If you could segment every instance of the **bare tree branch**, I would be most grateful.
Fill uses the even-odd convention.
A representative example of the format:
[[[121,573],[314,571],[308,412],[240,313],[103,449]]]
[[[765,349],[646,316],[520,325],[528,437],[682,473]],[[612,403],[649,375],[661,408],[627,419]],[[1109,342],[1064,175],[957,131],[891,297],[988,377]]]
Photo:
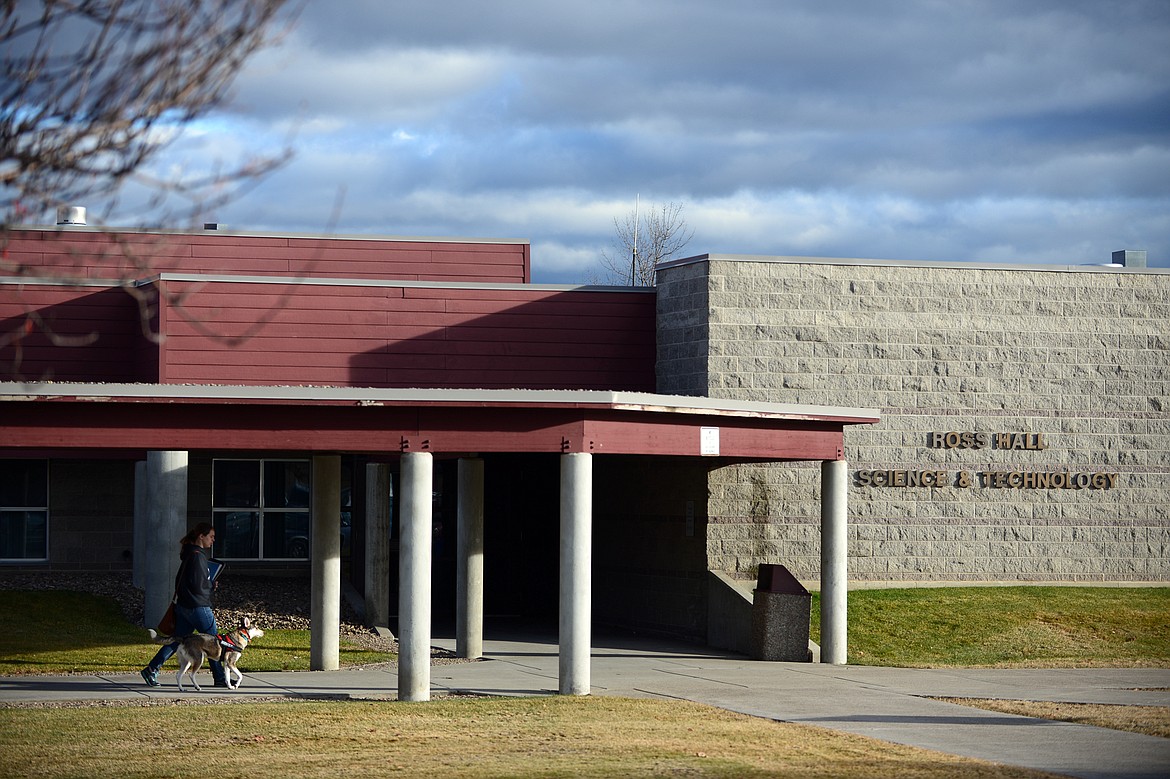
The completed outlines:
[[[272,28],[287,0],[9,0],[0,5],[0,183],[0,210],[5,226],[54,213],[58,206],[107,201],[177,136],[182,127],[220,105],[247,58],[272,40]],[[249,181],[286,159],[286,151],[194,182],[152,182],[157,190],[181,193],[194,208],[223,195],[233,182]]]
[[[682,215],[683,207],[681,203],[671,202],[651,207],[642,214],[632,210],[622,218],[614,218],[615,235],[612,250],[602,252],[602,278],[594,279],[600,283],[619,285],[654,286],[656,279],[656,268],[658,264],[672,258],[688,245],[693,235]]]
[[[106,215],[115,209],[127,183],[134,181],[137,198],[144,191],[152,228],[201,225],[203,215],[226,205],[291,157],[291,145],[225,166],[217,160],[207,171],[183,171],[166,180],[151,176],[147,169],[188,125],[224,103],[234,80],[249,57],[274,42],[293,20],[303,0],[0,0],[0,275],[30,278],[50,276],[56,281],[74,285],[83,281],[64,263],[55,268],[26,266],[7,252],[17,224],[49,218],[62,206],[99,204]],[[156,341],[152,326],[161,294],[175,307],[183,303],[160,287],[137,287],[132,281],[151,276],[165,237],[158,237],[158,247],[109,230],[104,241],[85,245],[86,260],[110,263],[110,274],[136,302],[143,334]],[[12,375],[19,375],[24,342],[35,337],[59,346],[83,346],[100,338],[99,332],[67,338],[33,307],[5,322],[0,338]],[[103,216],[91,210],[87,222],[103,230]]]

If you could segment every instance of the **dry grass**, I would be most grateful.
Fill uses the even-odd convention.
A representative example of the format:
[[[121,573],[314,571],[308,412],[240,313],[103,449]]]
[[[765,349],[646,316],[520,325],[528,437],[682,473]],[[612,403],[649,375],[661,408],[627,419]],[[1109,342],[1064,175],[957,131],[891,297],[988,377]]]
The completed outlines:
[[[942,698],[949,702],[1004,713],[1056,721],[1078,723],[1166,738],[1170,738],[1170,707],[1074,703],[1012,700],[957,698]]]
[[[0,775],[51,777],[101,776],[105,779],[188,775],[331,777],[340,775],[455,777],[626,777],[674,776],[703,777],[957,777],[1008,779],[1047,776],[1040,773],[960,758],[807,726],[772,722],[690,703],[610,698],[447,699],[420,704],[396,702],[308,702],[131,708],[0,708]]]

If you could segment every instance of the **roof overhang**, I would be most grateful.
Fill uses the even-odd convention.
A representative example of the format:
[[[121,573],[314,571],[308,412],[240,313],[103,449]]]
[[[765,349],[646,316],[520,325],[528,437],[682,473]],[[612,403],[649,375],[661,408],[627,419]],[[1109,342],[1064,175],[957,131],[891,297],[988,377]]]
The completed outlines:
[[[0,382],[0,449],[11,456],[15,450],[142,450],[151,449],[392,453],[427,451],[439,454],[482,452],[578,452],[690,456],[767,460],[834,460],[843,457],[843,427],[881,421],[877,410],[745,401],[648,393],[562,390],[402,389],[196,385],[41,383]]]

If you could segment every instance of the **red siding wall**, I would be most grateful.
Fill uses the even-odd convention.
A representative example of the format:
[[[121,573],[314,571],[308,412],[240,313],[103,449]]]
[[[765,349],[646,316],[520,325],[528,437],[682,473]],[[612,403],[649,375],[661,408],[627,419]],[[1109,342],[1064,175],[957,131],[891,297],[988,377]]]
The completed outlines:
[[[19,272],[26,277],[127,280],[163,277],[156,285],[116,287],[0,283],[0,366],[7,378],[73,381],[450,388],[493,388],[655,390],[655,296],[645,291],[540,289],[525,285],[529,277],[529,247],[522,243],[459,242],[245,236],[221,233],[124,233],[114,236],[87,229],[39,229],[13,232],[0,263],[0,275]],[[257,283],[248,277],[289,277],[289,283]],[[166,336],[160,345],[143,334],[144,330]],[[303,278],[343,280],[349,283],[302,282]],[[231,282],[193,276],[239,277]]]
[[[389,286],[352,286],[166,281],[166,298],[176,303],[164,306],[161,326],[167,336],[162,348],[160,380],[165,383],[198,383],[449,388],[504,388],[654,390],[655,296],[646,292]]]
[[[116,287],[76,287],[0,284],[0,379],[9,380],[112,382],[152,381],[152,350],[157,348],[143,336],[143,318],[149,319],[149,313],[141,314],[137,301],[123,289]]]
[[[0,261],[0,275],[11,274],[16,267],[28,269],[21,275],[99,279],[142,279],[165,272],[341,278],[366,278],[431,281],[525,283],[530,280],[530,247],[525,243],[313,237],[303,236],[269,237],[210,231],[194,233],[107,233],[84,228],[13,230]]]

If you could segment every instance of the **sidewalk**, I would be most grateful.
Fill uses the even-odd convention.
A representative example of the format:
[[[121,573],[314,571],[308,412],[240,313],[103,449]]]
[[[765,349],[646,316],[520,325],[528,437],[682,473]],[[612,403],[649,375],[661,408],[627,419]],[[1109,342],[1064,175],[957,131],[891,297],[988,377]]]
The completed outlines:
[[[928,670],[760,662],[695,646],[597,637],[591,670],[593,694],[682,699],[776,720],[804,723],[934,750],[1079,777],[1099,779],[1152,779],[1170,776],[1170,740],[1080,725],[1034,720],[934,701],[931,696],[992,698],[1170,706],[1170,669],[1109,669],[1023,670],[950,669]],[[466,692],[496,695],[554,695],[558,686],[557,646],[545,640],[515,638],[485,641],[485,661],[432,666],[431,679],[433,693]],[[205,689],[203,695],[230,695],[250,698],[276,695],[312,698],[395,698],[397,674],[392,666],[327,672],[282,672],[247,674],[239,691]],[[136,673],[62,677],[0,677],[0,701],[104,700],[178,697],[173,671],[162,675],[163,687],[147,688]],[[434,645],[453,650],[454,639],[437,638]]]

